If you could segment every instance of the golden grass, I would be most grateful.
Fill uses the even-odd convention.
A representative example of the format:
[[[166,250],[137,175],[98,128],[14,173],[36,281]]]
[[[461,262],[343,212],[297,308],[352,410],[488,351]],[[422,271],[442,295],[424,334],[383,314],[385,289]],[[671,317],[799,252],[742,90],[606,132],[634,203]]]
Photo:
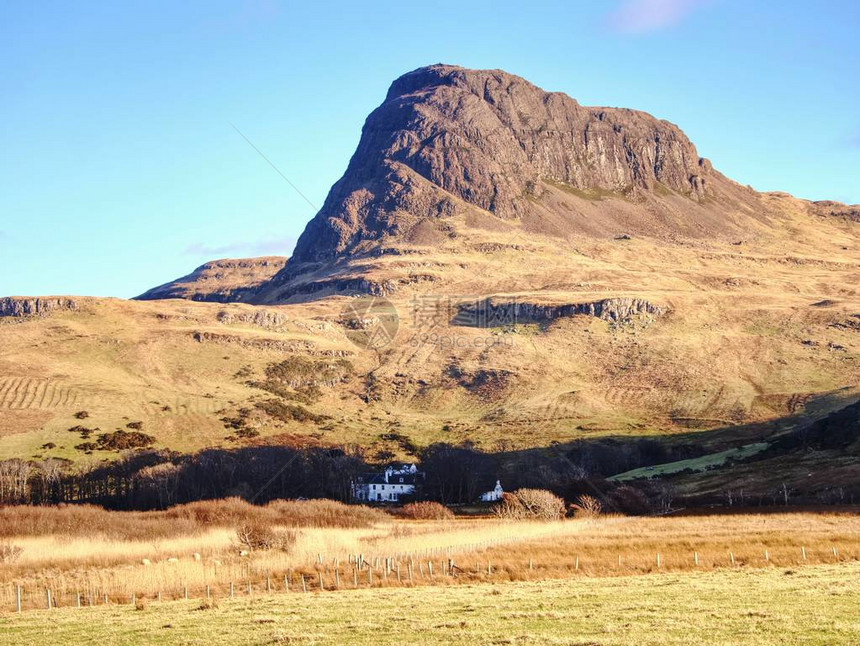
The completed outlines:
[[[435,561],[438,570],[442,561],[452,556],[490,547],[549,536],[564,536],[579,530],[574,523],[511,522],[486,519],[456,521],[403,521],[380,523],[370,528],[299,528],[295,546],[288,552],[277,550],[258,551],[242,556],[233,531],[225,528],[215,528],[186,537],[142,541],[130,540],[122,541],[96,536],[89,538],[56,536],[11,538],[10,543],[25,548],[21,558],[12,564],[0,565],[0,603],[11,601],[16,584],[30,591],[50,588],[57,599],[71,599],[80,592],[90,597],[126,598],[133,594],[152,597],[161,592],[175,596],[187,588],[198,594],[208,586],[224,590],[232,583],[246,587],[249,581],[256,586],[262,585],[267,576],[283,588],[283,575],[293,572],[314,577],[319,569],[331,585],[336,564],[346,582],[350,559],[359,554],[375,568],[383,560],[397,558],[405,565],[405,559]],[[377,584],[385,583],[384,578],[377,574]]]
[[[54,643],[76,646],[87,644],[149,644],[180,643],[190,645],[233,644],[347,644],[365,646],[418,640],[424,645],[549,644],[577,646],[688,646],[692,644],[718,644],[725,646],[850,646],[860,642],[860,565],[855,563],[791,569],[731,570],[606,578],[434,587],[361,589],[337,593],[307,594],[295,592],[202,602],[199,597],[186,601],[140,604],[140,611],[130,604],[48,610],[0,616],[0,644],[20,646]]]
[[[582,522],[574,540],[553,541],[548,539],[491,549],[482,557],[495,563],[500,575],[514,579],[568,576],[609,576],[671,570],[705,570],[729,567],[797,566],[814,563],[830,563],[860,559],[860,517],[855,513],[772,513],[768,514],[719,514],[703,516],[654,517],[647,518],[607,517]]]
[[[146,302],[94,299],[77,311],[9,324],[0,321],[0,457],[63,457],[81,461],[117,457],[113,452],[86,456],[73,448],[81,439],[66,430],[77,423],[72,414],[82,408],[92,413],[86,425],[108,431],[139,419],[161,446],[182,452],[229,445],[221,418],[265,395],[247,383],[264,378],[266,366],[290,355],[348,355],[357,377],[327,390],[311,410],[332,417],[330,424],[261,421],[261,438],[286,435],[402,453],[398,444],[380,438],[398,423],[416,445],[469,439],[485,450],[494,450],[500,442],[515,450],[596,435],[664,434],[784,416],[809,394],[830,392],[860,382],[855,335],[843,323],[858,309],[856,232],[849,224],[809,217],[801,203],[767,198],[792,224],[738,245],[707,239],[674,243],[640,237],[622,242],[581,236],[565,239],[526,235],[516,243],[523,249],[484,254],[465,247],[455,254],[423,248],[419,263],[440,280],[409,283],[417,258],[393,255],[354,261],[371,278],[408,284],[392,296],[402,318],[399,337],[379,356],[352,346],[336,322],[344,297],[267,308],[178,301]],[[412,289],[419,296],[508,294],[519,301],[573,303],[620,296],[640,298],[671,307],[671,313],[647,325],[616,326],[587,316],[564,320],[509,336],[514,343],[490,348],[413,346]],[[487,401],[445,378],[452,362],[466,371],[498,367],[516,374],[499,398]],[[508,242],[513,233],[462,227],[457,239],[472,242]],[[260,309],[276,312],[289,323],[274,330],[249,322]],[[447,326],[442,333],[473,341],[489,331]],[[381,397],[367,398],[365,377],[373,372]],[[220,341],[196,341],[194,332],[207,332]],[[812,307],[827,298],[832,305]]]
[[[218,526],[186,536],[136,541],[111,538],[52,535],[13,537],[10,542],[25,549],[16,563],[0,565],[0,607],[12,607],[17,584],[24,588],[26,607],[44,606],[44,591],[47,587],[62,606],[76,602],[79,592],[88,604],[107,597],[114,601],[141,598],[199,596],[208,588],[212,594],[225,595],[233,584],[236,594],[248,594],[249,584],[254,593],[300,586],[304,576],[307,589],[398,586],[467,584],[473,582],[616,576],[664,571],[701,571],[726,568],[798,567],[815,564],[852,562],[860,558],[860,515],[844,513],[793,513],[785,514],[729,515],[647,518],[603,517],[598,519],[549,522],[460,519],[453,521],[387,521],[368,527],[348,528],[298,527],[296,544],[289,552],[270,550],[241,555],[232,529]],[[365,566],[355,571],[355,558],[360,557]]]

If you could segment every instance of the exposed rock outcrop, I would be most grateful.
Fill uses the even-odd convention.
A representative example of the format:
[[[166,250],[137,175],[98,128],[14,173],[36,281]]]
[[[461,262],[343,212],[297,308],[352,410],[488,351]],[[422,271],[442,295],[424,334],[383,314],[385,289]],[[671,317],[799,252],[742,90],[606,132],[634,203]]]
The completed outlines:
[[[78,310],[82,299],[62,296],[47,296],[45,297],[0,297],[0,317],[10,317],[43,316],[58,311]]]
[[[591,316],[612,322],[628,321],[637,316],[657,317],[667,313],[667,308],[636,298],[609,298],[591,302],[560,304],[544,304],[514,300],[502,300],[495,298],[489,298],[476,302],[464,303],[458,306],[457,311],[452,321],[453,324],[476,327],[493,327],[518,323],[542,323],[561,318],[579,315]]]

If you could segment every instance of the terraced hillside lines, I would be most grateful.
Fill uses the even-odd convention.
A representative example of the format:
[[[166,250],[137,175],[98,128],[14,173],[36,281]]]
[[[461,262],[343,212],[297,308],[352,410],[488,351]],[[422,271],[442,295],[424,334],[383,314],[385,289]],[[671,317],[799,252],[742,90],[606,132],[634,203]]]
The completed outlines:
[[[613,386],[609,385],[603,392],[604,399],[611,405],[618,405],[625,406],[632,405],[641,407],[664,397],[659,390],[649,386]]]
[[[81,395],[78,389],[43,378],[19,377],[0,378],[0,409],[49,409],[73,407],[80,401]]]

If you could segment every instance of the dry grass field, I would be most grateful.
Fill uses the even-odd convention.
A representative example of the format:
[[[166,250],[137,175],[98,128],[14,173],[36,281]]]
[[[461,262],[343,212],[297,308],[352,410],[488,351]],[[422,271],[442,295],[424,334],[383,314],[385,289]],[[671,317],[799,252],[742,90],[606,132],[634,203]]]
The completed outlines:
[[[109,512],[90,508],[87,512],[90,530],[71,514],[73,507],[47,511],[40,520],[21,507],[3,510],[4,531],[0,546],[20,548],[20,554],[0,564],[0,611],[14,611],[19,586],[24,610],[45,608],[47,589],[57,607],[145,601],[208,597],[242,597],[291,591],[345,591],[357,588],[402,588],[639,575],[659,573],[795,568],[856,563],[860,557],[860,517],[853,511],[818,513],[725,514],[647,518],[611,516],[551,522],[505,520],[490,518],[420,521],[397,519],[365,508],[347,507],[338,519],[335,503],[274,503],[260,509],[236,503],[209,503],[205,517],[200,503],[168,512]],[[270,523],[276,536],[291,536],[290,542],[253,550],[238,540],[237,528]],[[315,523],[295,509],[309,504],[321,514]]]
[[[796,568],[739,569],[704,572],[492,584],[485,583],[448,587],[384,588],[303,594],[299,592],[211,602],[194,599],[186,601],[47,610],[0,616],[0,644],[20,646],[53,643],[75,646],[96,643],[112,646],[116,644],[333,644],[378,645],[421,639],[421,644],[550,644],[586,646],[721,644],[727,646],[848,646],[860,642],[860,619],[856,611],[860,598],[860,567],[854,563]]]

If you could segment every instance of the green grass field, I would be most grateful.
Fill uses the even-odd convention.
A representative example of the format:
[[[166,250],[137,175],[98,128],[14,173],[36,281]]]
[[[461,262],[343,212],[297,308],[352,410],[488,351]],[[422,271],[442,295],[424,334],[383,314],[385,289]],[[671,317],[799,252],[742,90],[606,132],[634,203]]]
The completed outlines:
[[[646,478],[677,473],[688,470],[696,472],[723,466],[729,459],[742,460],[766,449],[769,445],[765,442],[759,442],[695,458],[683,460],[647,467],[642,467],[612,476],[607,480],[621,482],[642,478]]]
[[[120,644],[389,644],[419,641],[423,644],[553,644],[606,646],[626,644],[827,645],[860,643],[860,563],[836,565],[652,575],[596,579],[574,579],[537,582],[362,590],[324,593],[284,593],[250,599],[220,600],[215,608],[201,610],[199,600],[152,604],[139,611],[130,605],[36,611],[0,617],[0,644],[99,644],[105,646]]]

